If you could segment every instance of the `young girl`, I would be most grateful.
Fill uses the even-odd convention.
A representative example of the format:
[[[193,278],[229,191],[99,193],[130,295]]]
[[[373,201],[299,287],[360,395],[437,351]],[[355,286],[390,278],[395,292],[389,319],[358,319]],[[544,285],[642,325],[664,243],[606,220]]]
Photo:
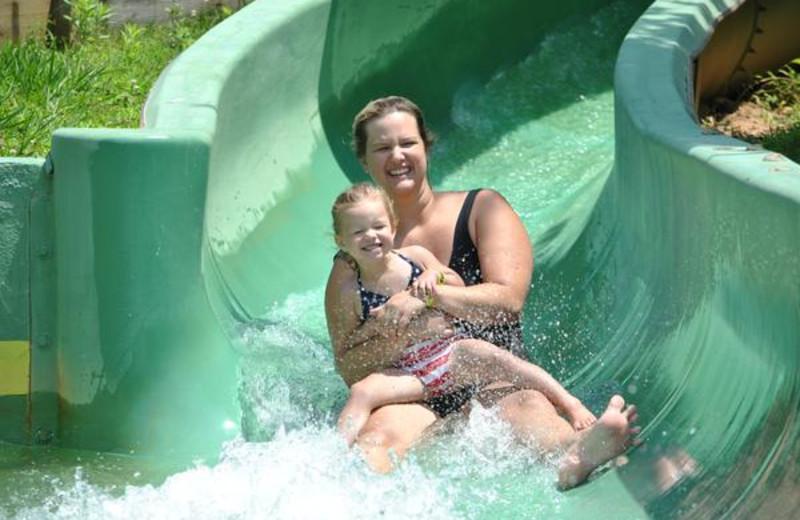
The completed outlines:
[[[453,332],[442,337],[433,337],[407,345],[397,356],[395,368],[371,374],[350,387],[351,394],[340,415],[338,428],[351,446],[374,409],[388,404],[420,401],[468,385],[482,385],[497,381],[509,381],[517,386],[541,391],[569,419],[577,431],[586,428],[596,421],[595,416],[543,369],[485,341],[470,338],[454,328]],[[372,311],[382,305],[393,295],[402,291],[408,291],[431,307],[438,285],[446,284],[464,286],[463,281],[454,271],[440,263],[431,252],[419,245],[394,250],[395,220],[390,200],[379,188],[369,184],[359,184],[348,189],[338,196],[332,208],[336,245],[354,261],[356,274],[352,282],[352,308],[342,310],[349,314],[353,332],[367,322]]]

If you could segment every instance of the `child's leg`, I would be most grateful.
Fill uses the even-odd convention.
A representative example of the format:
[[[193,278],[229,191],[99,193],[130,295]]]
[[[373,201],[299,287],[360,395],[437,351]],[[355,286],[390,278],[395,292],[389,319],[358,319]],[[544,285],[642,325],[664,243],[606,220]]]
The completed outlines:
[[[400,370],[388,370],[374,373],[355,383],[350,387],[350,396],[341,412],[338,425],[340,431],[350,446],[354,443],[359,433],[366,423],[372,411],[384,405],[404,403],[419,401],[425,397],[425,387],[419,379]]]
[[[519,387],[537,390],[543,393],[553,404],[567,415],[575,428],[579,430],[587,427],[596,421],[596,417],[547,372],[538,366],[523,360],[507,351],[485,341],[474,339],[465,339],[453,343],[450,358],[450,371],[454,384],[460,386],[470,384],[483,384],[498,381],[508,381]]]

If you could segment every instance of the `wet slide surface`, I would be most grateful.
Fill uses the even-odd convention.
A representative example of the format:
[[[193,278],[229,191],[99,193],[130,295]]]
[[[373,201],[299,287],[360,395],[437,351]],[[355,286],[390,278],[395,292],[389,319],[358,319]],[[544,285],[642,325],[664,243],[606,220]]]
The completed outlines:
[[[187,142],[208,143],[206,190],[198,183],[196,203],[180,207],[203,218],[179,223],[202,252],[197,268],[176,270],[189,287],[177,301],[190,310],[177,312],[156,286],[132,322],[101,320],[97,356],[88,360],[122,391],[96,391],[79,377],[61,399],[68,429],[61,444],[80,449],[0,446],[0,517],[21,518],[458,518],[644,518],[789,517],[796,507],[798,291],[799,196],[791,177],[772,192],[692,161],[691,148],[672,142],[665,151],[614,93],[614,69],[622,39],[650,2],[563,2],[551,12],[499,1],[482,13],[484,3],[430,2],[416,8],[361,2],[312,2],[300,9],[274,0],[255,3],[209,36],[220,57],[233,33],[245,34],[255,21],[275,28],[232,64],[213,104],[206,99],[211,83],[192,83],[188,74],[202,66],[203,52],[187,53],[162,79],[147,109],[147,139],[65,132],[56,138],[54,159],[72,178],[112,192],[101,179],[74,172],[118,166],[104,150],[134,155],[175,130],[206,133]],[[334,371],[322,310],[323,287],[333,250],[327,211],[338,190],[363,176],[344,144],[350,119],[366,99],[391,92],[407,95],[421,104],[441,139],[430,160],[433,181],[439,189],[494,188],[504,194],[521,215],[533,239],[537,263],[524,326],[529,355],[597,409],[616,391],[640,406],[645,443],[623,468],[602,470],[589,484],[564,494],[554,490],[554,467],[511,441],[507,428],[488,410],[476,409],[455,433],[425,442],[393,475],[377,477],[343,446],[332,428],[347,391]],[[168,395],[174,371],[202,383],[192,387],[200,411],[173,419],[182,426],[152,444],[210,446],[196,462],[162,448],[152,450],[108,425],[119,393]],[[666,46],[656,23],[677,20],[661,1],[651,8],[652,17],[629,40]],[[139,174],[127,190],[157,194],[195,179],[186,175],[172,186],[159,169]],[[191,171],[194,154],[163,149],[174,171]],[[712,142],[722,163],[747,152],[728,142]],[[216,354],[218,371],[192,360],[220,347],[237,355]],[[147,430],[151,417],[146,412],[125,424],[125,432]],[[95,277],[98,315],[108,308],[100,275]],[[108,244],[104,226],[93,224],[92,242]],[[86,359],[64,333],[64,354]],[[456,48],[444,63],[435,51],[445,42]],[[133,346],[111,357],[106,345],[115,341]],[[163,385],[127,384],[131,378],[149,381],[158,373]],[[623,54],[617,77],[638,57]],[[173,261],[182,257],[174,249],[153,249]],[[162,412],[157,405],[131,398],[136,407]],[[137,342],[155,341],[162,353],[153,354]],[[154,260],[136,281],[160,272]],[[121,259],[94,255],[98,267]],[[210,388],[220,403],[203,399]],[[69,322],[61,330],[83,332]],[[165,199],[164,220],[174,199]],[[138,329],[159,331],[140,338]],[[138,234],[146,250],[150,235]]]

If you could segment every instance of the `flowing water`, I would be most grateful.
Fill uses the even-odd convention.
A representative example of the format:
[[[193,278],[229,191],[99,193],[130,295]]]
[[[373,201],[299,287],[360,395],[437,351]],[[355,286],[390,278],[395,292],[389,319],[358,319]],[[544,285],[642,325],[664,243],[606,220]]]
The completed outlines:
[[[225,446],[219,461],[199,461],[190,469],[170,467],[167,463],[117,455],[0,446],[0,516],[17,519],[201,518],[331,518],[569,518],[569,496],[555,491],[553,466],[513,443],[506,425],[498,421],[492,411],[477,407],[453,435],[444,435],[422,445],[390,476],[374,476],[356,453],[347,451],[333,429],[337,412],[346,398],[346,389],[334,370],[323,314],[323,288],[291,296],[265,313],[264,320],[241,329],[241,395],[244,437]],[[556,28],[522,62],[499,71],[486,84],[464,84],[454,99],[450,126],[439,129],[440,140],[431,157],[432,179],[441,189],[493,188],[504,194],[524,220],[537,248],[537,266],[561,255],[583,227],[613,161],[613,67],[618,45],[641,9],[619,1],[588,19],[575,20]],[[533,348],[548,337],[527,332]],[[561,240],[548,239],[556,228]],[[527,324],[536,322],[535,311]],[[558,323],[549,330],[559,332]]]

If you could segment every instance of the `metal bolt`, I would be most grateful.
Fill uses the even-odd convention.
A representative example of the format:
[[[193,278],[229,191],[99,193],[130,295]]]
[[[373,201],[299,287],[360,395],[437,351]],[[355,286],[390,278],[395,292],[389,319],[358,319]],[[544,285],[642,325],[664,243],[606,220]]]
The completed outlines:
[[[38,253],[39,257],[44,258],[45,258],[49,257],[52,253],[52,248],[47,244],[42,244],[39,249]]]
[[[42,445],[46,445],[52,443],[54,438],[54,434],[51,430],[44,428],[38,428],[34,435],[34,439],[37,444]]]
[[[47,334],[40,334],[37,338],[36,345],[41,348],[45,348],[50,346],[50,336]]]

